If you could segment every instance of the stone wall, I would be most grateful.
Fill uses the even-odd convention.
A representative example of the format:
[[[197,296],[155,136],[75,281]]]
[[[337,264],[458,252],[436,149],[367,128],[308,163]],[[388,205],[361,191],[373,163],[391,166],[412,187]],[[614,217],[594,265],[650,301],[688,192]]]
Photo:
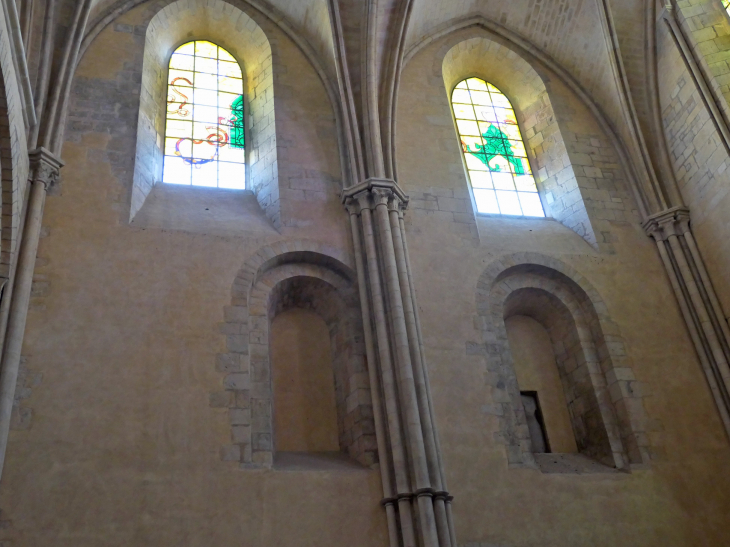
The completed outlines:
[[[279,219],[269,226],[250,210],[256,197],[245,193],[225,210],[233,216],[240,200],[242,215],[224,229],[213,227],[199,210],[184,221],[129,224],[146,25],[166,2],[148,2],[123,15],[91,44],[78,69],[63,155],[66,164],[59,194],[48,197],[37,271],[43,283],[34,291],[26,336],[22,391],[28,418],[11,435],[0,499],[0,542],[18,546],[251,545],[384,546],[387,542],[380,476],[375,461],[365,361],[357,325],[357,295],[347,216],[338,200],[341,177],[333,111],[324,85],[306,57],[274,23],[237,1],[270,41],[275,105]],[[597,245],[587,240],[574,223],[477,215],[472,206],[444,82],[443,57],[454,44],[439,41],[416,54],[406,66],[400,86],[396,124],[399,182],[412,199],[405,223],[436,421],[460,545],[513,547],[533,545],[658,546],[722,545],[726,541],[730,494],[728,442],[655,247],[639,226],[626,178],[608,135],[555,74],[539,73],[557,121],[550,122],[544,94],[523,105],[515,99],[546,190],[570,167]],[[601,411],[610,452],[627,456],[621,474],[605,464],[554,474],[525,458],[524,433],[509,376],[509,355],[498,352],[503,319],[485,294],[491,286],[511,283],[503,273],[518,265],[532,273],[536,264],[561,272],[584,291],[594,313],[559,335],[593,340],[595,351],[580,358],[578,343],[555,352],[566,374],[596,375],[597,395],[569,398],[578,417]],[[276,468],[267,339],[272,317],[290,306],[315,308],[327,323],[333,349],[340,444],[357,464]],[[676,62],[669,59],[664,75],[675,89]],[[201,193],[200,206],[224,200]],[[335,288],[346,309],[339,307],[326,284]],[[595,72],[594,89],[608,76]],[[508,73],[498,84],[510,93]],[[542,29],[552,36],[568,26]],[[722,222],[708,213],[707,227]],[[527,28],[544,20],[526,17]]]
[[[0,80],[0,161],[2,169],[1,181],[2,203],[2,219],[1,234],[2,248],[0,252],[0,276],[8,278],[11,262],[18,236],[20,216],[25,198],[29,167],[25,128],[23,119],[21,95],[12,57],[9,32],[4,17],[0,17],[0,69],[2,73]]]
[[[730,288],[720,280],[724,279],[730,266],[730,226],[727,215],[730,205],[730,185],[728,179],[730,157],[698,89],[665,25],[659,25],[658,30],[659,93],[662,118],[671,159],[681,196],[690,209],[693,231],[719,298],[726,313],[730,308]]]
[[[231,216],[239,206],[243,217],[221,229],[211,229],[203,208],[176,224],[168,218],[138,226],[129,224],[136,142],[144,31],[160,5],[150,1],[121,16],[92,42],[78,67],[63,153],[68,166],[58,193],[47,200],[36,275],[44,278],[43,290],[34,291],[24,349],[27,361],[21,377],[23,404],[34,416],[11,434],[7,473],[3,476],[1,542],[17,545],[198,545],[219,544],[298,545],[302,537],[316,538],[317,545],[343,545],[352,537],[362,538],[363,545],[383,545],[386,541],[378,472],[363,466],[309,470],[243,469],[221,458],[221,448],[231,445],[232,428],[246,417],[211,401],[211,393],[225,392],[227,373],[216,365],[216,355],[227,353],[227,335],[219,329],[230,320],[231,288],[242,265],[264,245],[296,238],[315,239],[347,263],[350,238],[338,195],[339,168],[333,110],[320,78],[302,53],[273,23],[250,11],[272,43],[272,71],[283,83],[276,114],[284,138],[276,141],[290,165],[276,167],[289,190],[298,174],[320,193],[287,208],[299,225],[277,231],[251,212],[256,200],[250,193],[228,205],[224,213]],[[221,201],[202,188],[200,204],[212,209]],[[157,197],[178,204],[180,197],[164,193]],[[345,386],[358,394],[357,377]],[[198,189],[186,188],[185,201]],[[250,231],[242,224],[252,218]],[[290,73],[297,84],[285,81]],[[292,513],[293,500],[300,508]]]
[[[556,115],[568,115],[567,133],[590,135],[597,143],[581,142],[586,154],[611,176],[594,177],[598,199],[606,204],[617,198],[618,214],[600,218],[602,234],[611,244],[597,250],[571,229],[552,219],[523,219],[476,215],[468,202],[468,187],[438,56],[442,43],[437,41],[414,55],[405,68],[399,92],[396,125],[399,181],[415,205],[406,216],[410,252],[434,400],[435,413],[443,450],[449,491],[456,496],[454,509],[460,545],[629,545],[722,543],[726,510],[730,500],[712,484],[728,456],[726,436],[654,244],[643,232],[620,165],[608,137],[553,74],[547,87]],[[553,265],[564,264],[592,286],[601,302],[596,311],[610,318],[599,363],[611,352],[616,374],[606,374],[611,404],[615,406],[619,428],[629,425],[642,455],[626,474],[574,467],[571,473],[555,474],[538,466],[509,465],[519,457],[523,447],[508,436],[522,425],[509,422],[513,399],[500,371],[500,362],[478,307],[481,279],[490,264],[502,263],[501,272],[519,263],[536,264],[528,251],[538,253]],[[478,236],[465,238],[460,223],[471,215],[477,220]],[[440,210],[452,205],[449,197],[465,199],[459,214]],[[642,426],[632,418],[643,407],[646,420]],[[678,487],[689,476],[696,477],[690,488]],[[701,431],[691,425],[702,422],[706,428]],[[592,522],[590,531],[577,522]]]

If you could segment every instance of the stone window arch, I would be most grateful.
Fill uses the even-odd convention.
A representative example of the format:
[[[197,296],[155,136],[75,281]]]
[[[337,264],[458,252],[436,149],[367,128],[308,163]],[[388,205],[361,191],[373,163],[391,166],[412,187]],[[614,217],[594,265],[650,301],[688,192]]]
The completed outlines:
[[[575,232],[596,249],[611,251],[612,231],[611,220],[635,220],[635,205],[627,187],[624,158],[611,136],[563,78],[536,60],[518,44],[500,38],[478,25],[448,34],[438,46],[433,75],[444,80],[443,96],[450,104],[452,89],[465,78],[476,76],[492,84],[508,97],[514,108],[546,216],[562,224]],[[451,127],[443,127],[443,138],[454,144],[453,149],[457,152]],[[455,158],[464,166],[460,152]],[[453,119],[452,109],[447,103],[449,113]]]
[[[192,41],[210,42],[221,48],[237,61],[241,69],[243,108],[245,115],[245,189],[238,198],[248,209],[251,204],[273,224],[279,223],[280,209],[277,157],[273,59],[271,44],[265,32],[247,13],[223,0],[175,0],[161,8],[150,20],[146,31],[136,141],[136,149],[129,218],[132,223],[148,201],[155,211],[165,203],[179,211],[191,213],[202,194],[217,208],[233,201],[228,193],[196,188],[196,195],[189,199],[187,194],[180,196],[187,189],[174,185],[162,184],[164,160],[168,99],[168,75],[171,56],[179,47]],[[207,142],[215,141],[218,136],[212,132],[202,135]],[[170,210],[164,209],[161,216],[168,219]],[[204,142],[202,148],[213,148]],[[144,214],[137,220],[144,222]],[[171,152],[173,157],[175,140]]]
[[[478,212],[483,213],[541,217],[545,215],[516,116],[510,100],[495,86],[478,77],[472,77],[463,80],[456,85],[451,94],[451,103],[464,160]]]
[[[180,45],[171,55],[168,63],[167,96],[163,169],[163,183],[236,189],[245,189],[245,136],[243,87],[242,70],[237,60],[225,49],[212,42],[204,40],[194,40]]]

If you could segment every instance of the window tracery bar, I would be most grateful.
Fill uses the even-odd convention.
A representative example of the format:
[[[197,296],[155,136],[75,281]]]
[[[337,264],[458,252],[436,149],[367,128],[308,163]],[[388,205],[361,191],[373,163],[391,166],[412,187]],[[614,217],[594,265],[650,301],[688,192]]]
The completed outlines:
[[[457,85],[452,94],[452,105],[462,149],[478,212],[485,213],[540,217],[545,216],[511,101],[494,86],[479,78],[468,78]]]
[[[235,58],[224,49],[209,41],[194,41],[181,45],[172,55],[169,63],[166,125],[164,149],[163,183],[238,189],[245,189],[245,150],[243,85],[241,68]]]

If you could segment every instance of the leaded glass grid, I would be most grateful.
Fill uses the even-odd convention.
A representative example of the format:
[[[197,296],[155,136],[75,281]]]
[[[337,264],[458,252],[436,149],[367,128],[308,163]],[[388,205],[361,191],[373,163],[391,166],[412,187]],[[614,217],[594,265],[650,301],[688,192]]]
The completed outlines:
[[[243,85],[241,68],[233,56],[224,49],[209,41],[193,41],[182,45],[172,54],[169,65],[166,125],[164,149],[163,182],[175,184],[240,189],[245,189],[245,150]]]
[[[508,98],[494,86],[479,78],[469,78],[458,84],[452,94],[452,105],[463,153],[478,211],[484,213],[540,217],[545,216],[514,111]]]

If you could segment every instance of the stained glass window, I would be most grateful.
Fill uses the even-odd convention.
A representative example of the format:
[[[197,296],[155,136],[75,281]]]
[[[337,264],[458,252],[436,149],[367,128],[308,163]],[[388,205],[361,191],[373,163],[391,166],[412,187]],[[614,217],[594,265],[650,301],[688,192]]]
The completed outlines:
[[[486,213],[541,217],[545,216],[512,105],[505,95],[492,85],[479,78],[469,78],[458,84],[452,93],[452,105],[463,152],[478,212]]]
[[[245,189],[245,158],[244,115],[242,72],[240,66],[232,55],[218,45],[205,41],[193,41],[182,45],[172,54],[169,65],[166,128],[164,150],[163,182],[175,184],[240,189]]]
[[[730,0],[722,0],[722,4],[726,11],[730,14]]]

